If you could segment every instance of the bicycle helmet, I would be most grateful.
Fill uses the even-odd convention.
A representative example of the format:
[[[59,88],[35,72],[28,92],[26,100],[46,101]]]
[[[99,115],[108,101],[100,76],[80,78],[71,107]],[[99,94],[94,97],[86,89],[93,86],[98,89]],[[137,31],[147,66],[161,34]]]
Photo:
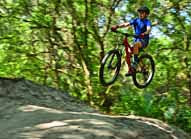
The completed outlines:
[[[137,11],[140,12],[142,11],[146,13],[147,14],[151,13],[150,12],[149,8],[145,6],[140,7]]]

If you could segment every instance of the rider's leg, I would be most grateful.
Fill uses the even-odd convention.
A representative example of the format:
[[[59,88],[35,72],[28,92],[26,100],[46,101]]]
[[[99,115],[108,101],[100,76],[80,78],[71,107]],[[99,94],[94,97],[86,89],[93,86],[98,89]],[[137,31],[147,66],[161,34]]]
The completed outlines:
[[[133,61],[131,65],[132,68],[130,68],[128,74],[127,72],[126,76],[132,75],[133,70],[137,68],[136,67],[138,63],[138,57],[139,51],[143,48],[144,48],[148,45],[148,41],[141,40],[137,40],[134,42],[133,49]]]
[[[138,59],[139,49],[142,48],[142,44],[139,40],[137,43],[136,41],[133,47],[133,55],[134,53],[133,59],[133,63],[136,64],[138,63]]]
[[[142,43],[138,41],[139,42],[135,42],[133,48],[133,62],[131,63],[131,67],[133,68],[130,68],[128,73],[126,73],[126,76],[128,76],[132,75],[133,70],[135,69],[138,63],[138,59],[139,49],[142,48]]]

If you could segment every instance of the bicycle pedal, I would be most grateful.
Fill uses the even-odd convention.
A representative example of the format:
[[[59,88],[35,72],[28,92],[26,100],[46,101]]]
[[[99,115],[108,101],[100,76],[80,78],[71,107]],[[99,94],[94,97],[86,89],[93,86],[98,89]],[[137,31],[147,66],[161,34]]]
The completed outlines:
[[[126,77],[131,76],[132,76],[132,73],[126,73],[125,75]]]

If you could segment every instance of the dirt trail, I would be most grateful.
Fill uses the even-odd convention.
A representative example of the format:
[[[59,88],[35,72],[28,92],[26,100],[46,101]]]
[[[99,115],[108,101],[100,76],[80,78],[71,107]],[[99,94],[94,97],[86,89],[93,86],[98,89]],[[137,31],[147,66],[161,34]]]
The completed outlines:
[[[151,119],[142,117],[128,116],[110,116],[101,114],[97,112],[93,109],[81,102],[71,97],[66,93],[50,88],[43,86],[35,84],[33,82],[22,79],[7,79],[1,78],[0,81],[0,139],[157,139],[191,139],[191,137],[189,136],[181,130],[171,127],[160,121],[155,119]]]

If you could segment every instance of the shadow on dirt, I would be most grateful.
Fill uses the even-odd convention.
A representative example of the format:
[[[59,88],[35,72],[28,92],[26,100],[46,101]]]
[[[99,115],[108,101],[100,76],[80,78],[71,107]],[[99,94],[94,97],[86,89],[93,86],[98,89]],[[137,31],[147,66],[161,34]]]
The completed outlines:
[[[22,80],[0,79],[0,126],[0,139],[157,139],[190,139],[190,137],[182,131],[176,128],[167,125],[159,120],[141,117],[133,116],[114,116],[104,115],[97,112],[93,109],[86,105],[82,102],[76,100],[70,96],[66,93],[50,88],[32,83],[31,81]]]

